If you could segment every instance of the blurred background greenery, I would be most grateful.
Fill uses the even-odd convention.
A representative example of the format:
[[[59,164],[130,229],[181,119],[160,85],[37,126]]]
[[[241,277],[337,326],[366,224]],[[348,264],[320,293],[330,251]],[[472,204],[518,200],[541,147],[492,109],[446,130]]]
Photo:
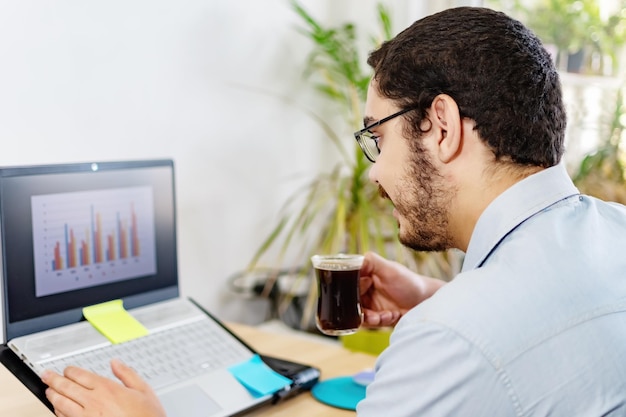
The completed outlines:
[[[336,148],[339,159],[329,172],[322,173],[287,200],[274,229],[267,237],[249,264],[248,273],[262,272],[264,285],[258,292],[272,299],[274,315],[294,328],[315,331],[313,319],[317,293],[309,262],[310,256],[316,253],[362,253],[370,249],[406,264],[418,272],[448,280],[459,271],[464,254],[455,250],[433,253],[413,252],[404,247],[397,241],[397,225],[390,213],[389,202],[380,198],[376,189],[367,179],[368,162],[357,145],[346,133],[358,130],[362,125],[362,109],[371,72],[365,65],[365,53],[393,35],[389,9],[377,4],[378,27],[368,27],[365,35],[356,22],[346,22],[339,25],[327,25],[313,16],[295,0],[291,6],[302,22],[296,31],[310,40],[312,47],[304,74],[311,88],[318,93],[325,110],[331,109],[340,117],[332,123],[314,111],[310,114],[320,125],[326,137]],[[609,8],[604,2],[585,0],[492,1],[484,1],[485,6],[505,11],[519,19],[537,33],[553,56],[561,73],[568,116],[566,164],[573,179],[582,192],[602,199],[626,203],[625,161],[623,147],[625,140],[626,110],[624,103],[624,45],[626,41],[626,0],[614,0]],[[296,267],[284,268],[284,255],[298,247]],[[282,279],[289,284],[280,285]]]

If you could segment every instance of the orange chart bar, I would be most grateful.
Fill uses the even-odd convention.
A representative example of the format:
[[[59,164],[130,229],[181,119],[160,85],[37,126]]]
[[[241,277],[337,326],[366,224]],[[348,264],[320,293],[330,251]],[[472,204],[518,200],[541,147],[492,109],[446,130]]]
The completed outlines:
[[[63,261],[63,260],[60,254],[60,243],[56,242],[54,249],[54,251],[53,270],[59,270],[64,268]]]

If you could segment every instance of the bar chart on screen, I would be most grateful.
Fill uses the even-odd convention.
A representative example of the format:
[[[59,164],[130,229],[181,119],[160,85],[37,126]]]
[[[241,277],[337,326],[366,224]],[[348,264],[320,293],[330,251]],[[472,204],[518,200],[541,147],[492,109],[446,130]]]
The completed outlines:
[[[152,187],[130,187],[124,188],[31,196],[31,202],[35,276],[35,291],[37,297],[124,280],[149,276],[156,273],[155,219]]]

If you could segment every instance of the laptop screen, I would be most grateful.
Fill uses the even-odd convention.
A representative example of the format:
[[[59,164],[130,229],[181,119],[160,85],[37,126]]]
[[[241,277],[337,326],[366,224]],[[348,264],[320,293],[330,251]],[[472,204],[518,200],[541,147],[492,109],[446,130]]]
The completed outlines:
[[[4,309],[4,323],[6,339],[82,320],[82,307],[122,297],[126,307],[130,308],[178,296],[173,162],[169,160],[147,161],[103,162],[0,168],[0,215]]]

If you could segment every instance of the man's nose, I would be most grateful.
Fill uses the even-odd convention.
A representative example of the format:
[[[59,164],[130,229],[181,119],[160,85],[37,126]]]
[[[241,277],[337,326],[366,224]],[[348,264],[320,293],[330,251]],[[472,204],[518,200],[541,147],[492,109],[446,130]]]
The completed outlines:
[[[368,176],[369,180],[374,183],[378,183],[377,178],[376,171],[376,167],[377,167],[376,163],[373,163],[369,169]]]

